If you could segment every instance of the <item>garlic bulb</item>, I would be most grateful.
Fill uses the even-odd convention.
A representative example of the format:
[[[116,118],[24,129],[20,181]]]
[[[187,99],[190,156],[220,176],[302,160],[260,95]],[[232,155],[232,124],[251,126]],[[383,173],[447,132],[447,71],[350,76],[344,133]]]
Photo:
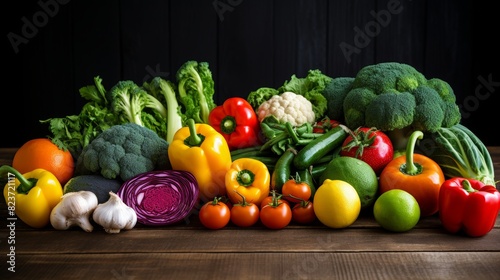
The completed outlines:
[[[65,230],[73,226],[78,226],[87,232],[91,232],[94,228],[90,222],[90,216],[98,204],[98,200],[95,194],[90,191],[79,191],[77,192],[69,192],[63,195],[60,201],[52,210],[50,216],[50,222],[53,227],[58,230]]]
[[[107,233],[119,233],[121,229],[132,229],[135,225],[137,221],[137,216],[135,210],[134,210],[123,202],[119,196],[114,193],[115,192],[109,191],[110,196],[109,200],[104,203],[98,205],[93,213],[93,220],[104,228]]]

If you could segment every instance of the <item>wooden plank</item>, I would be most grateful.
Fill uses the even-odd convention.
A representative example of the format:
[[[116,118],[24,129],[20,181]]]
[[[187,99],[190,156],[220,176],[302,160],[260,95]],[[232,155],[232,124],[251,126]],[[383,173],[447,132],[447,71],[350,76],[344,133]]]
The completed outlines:
[[[328,1],[308,1],[304,0],[294,1],[278,0],[274,2],[273,24],[274,22],[274,34],[272,42],[274,57],[274,87],[278,87],[291,78],[294,74],[298,77],[305,77],[309,69],[318,69],[326,74],[327,70],[327,37],[328,27],[327,23],[328,15]]]
[[[498,267],[500,260],[500,252],[433,252],[397,253],[389,254],[376,252],[346,253],[293,252],[289,253],[274,252],[269,250],[255,253],[242,252],[218,254],[192,252],[179,254],[163,253],[93,254],[60,254],[18,255],[17,259],[15,276],[25,279],[52,279],[56,274],[58,278],[97,279],[211,279],[215,277],[222,279],[387,279],[498,279],[500,275]]]
[[[498,67],[500,60],[499,52],[492,41],[492,36],[498,33],[498,27],[496,10],[492,2],[479,3],[479,2],[460,1],[451,7],[445,6],[446,8],[454,10],[460,9],[461,13],[457,15],[460,33],[455,35],[454,43],[460,52],[448,54],[450,67],[453,74],[452,84],[459,95],[458,103],[462,108],[462,123],[470,128],[487,145],[496,145],[500,140],[487,130],[480,127],[485,121],[498,119],[495,113],[500,100],[499,88],[500,72]]]
[[[262,228],[233,228],[214,231],[201,228],[191,230],[184,230],[163,228],[155,230],[146,230],[136,229],[121,232],[115,235],[96,229],[90,233],[77,229],[62,231],[16,231],[16,240],[23,241],[16,243],[16,254],[58,254],[63,252],[68,253],[128,253],[141,252],[145,253],[162,252],[182,253],[189,252],[257,252],[266,251],[271,248],[275,252],[315,251],[334,252],[360,252],[364,251],[381,252],[416,252],[420,251],[437,252],[447,251],[466,252],[500,252],[500,243],[496,241],[500,236],[500,229],[495,228],[487,235],[481,238],[470,238],[465,236],[447,234],[442,228],[422,229],[414,229],[405,233],[391,233],[379,228],[348,228],[340,230],[328,228],[310,228],[306,227],[282,230],[269,230]]]
[[[186,1],[170,1],[169,15],[170,21],[170,29],[168,30],[170,38],[170,52],[168,58],[170,62],[170,80],[175,81],[175,76],[177,71],[182,64],[189,60],[193,60],[201,62],[208,62],[215,84],[215,94],[214,99],[217,103],[223,100],[218,91],[221,85],[221,81],[218,74],[217,47],[217,15],[214,9],[211,1],[202,1],[188,0]]]
[[[470,18],[462,16],[466,13],[470,13],[471,5],[468,1],[427,1],[425,14],[427,27],[425,39],[425,73],[428,78],[436,77],[447,81],[455,91],[459,103],[466,96],[470,93],[466,92],[470,87],[471,80],[465,77],[470,77],[472,69],[471,50]]]
[[[273,1],[233,1],[233,3],[242,3],[231,7],[224,14],[223,19],[218,18],[218,80],[219,85],[217,103],[223,102],[224,98],[236,96],[245,97],[252,91],[264,86],[273,86],[273,65],[274,61],[273,52]]]
[[[86,101],[80,97],[78,90],[82,87],[93,84],[93,78],[98,75],[102,78],[104,87],[109,89],[122,79],[121,67],[120,22],[119,18],[120,14],[119,4],[119,0],[106,1],[90,0],[91,1],[72,2],[73,22],[73,34],[70,40],[72,41],[74,57],[74,72],[75,88],[73,92],[67,93],[70,95],[77,95],[79,98],[79,109],[74,113],[79,113],[80,109]]]
[[[364,66],[375,63],[375,43],[372,38],[362,36],[367,25],[374,21],[373,16],[369,13],[375,9],[376,0],[356,0],[354,1],[328,1],[328,57],[327,72],[330,76],[337,77],[343,76],[350,77],[354,77],[359,70]]]
[[[121,58],[123,79],[131,80],[140,85],[144,82],[158,76],[169,79],[170,59],[170,14],[169,1],[156,0],[139,3],[137,1],[123,0],[120,3],[120,28],[122,51]]]
[[[424,63],[425,47],[422,42],[425,42],[426,27],[425,16],[425,7],[426,1],[403,1],[385,0],[378,2],[377,9],[369,12],[373,15],[374,29],[367,28],[372,32],[376,47],[376,62],[381,62],[392,61],[409,64],[418,70],[424,72]]]
[[[71,94],[73,87],[73,79],[72,42],[67,39],[71,37],[71,13],[70,4],[62,5],[57,2],[48,5],[44,2],[33,2],[29,3],[15,3],[6,11],[5,30],[3,34],[13,37],[14,43],[9,43],[2,61],[7,74],[4,78],[4,82],[8,89],[2,94],[0,118],[8,125],[2,131],[0,142],[0,147],[12,147],[19,146],[32,138],[45,137],[49,132],[46,124],[40,124],[40,120],[73,112],[75,108],[75,98]]]

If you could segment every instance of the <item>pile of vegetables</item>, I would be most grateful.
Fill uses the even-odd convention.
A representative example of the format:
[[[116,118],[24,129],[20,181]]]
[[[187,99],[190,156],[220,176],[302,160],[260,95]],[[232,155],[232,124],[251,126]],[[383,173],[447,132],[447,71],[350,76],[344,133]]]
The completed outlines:
[[[260,219],[263,225],[272,229],[284,228],[289,222],[312,223],[315,219],[313,207],[316,190],[323,185],[322,174],[334,157],[354,157],[368,164],[380,180],[380,192],[399,187],[393,183],[407,182],[408,191],[420,202],[422,216],[434,215],[438,210],[438,203],[449,203],[447,199],[438,199],[439,190],[445,179],[472,180],[478,190],[485,185],[495,186],[493,163],[486,147],[472,132],[460,123],[461,117],[452,87],[439,78],[427,78],[410,65],[393,62],[378,63],[364,67],[353,77],[329,77],[317,69],[309,70],[305,78],[294,75],[279,88],[262,87],[250,92],[246,98],[234,97],[217,106],[214,101],[214,82],[207,62],[188,61],[178,69],[173,81],[157,77],[140,85],[129,80],[119,81],[107,91],[98,75],[93,84],[80,89],[80,95],[87,100],[79,115],[48,119],[51,140],[61,148],[70,150],[76,160],[75,177],[62,187],[65,193],[59,203],[72,199],[87,203],[79,217],[67,217],[54,202],[53,226],[61,230],[77,224],[89,233],[93,227],[88,221],[94,212],[94,220],[110,233],[133,228],[136,222],[151,226],[173,225],[193,214],[196,206],[200,206],[200,220],[206,228],[220,229],[232,221],[235,225],[245,227],[253,225]],[[119,210],[107,212],[128,217],[118,224],[111,223],[120,219],[102,214],[101,204],[111,205]],[[39,227],[48,224],[50,209],[44,209],[45,216],[41,222],[26,220]],[[437,183],[429,184],[429,170],[439,175]],[[470,235],[479,236],[485,234],[492,228],[488,225]],[[444,216],[446,227],[455,232],[457,225]],[[26,180],[21,180],[20,185],[32,185]],[[421,193],[412,193],[418,184]],[[286,215],[274,216],[278,210]],[[225,212],[215,213],[215,207]]]
[[[81,96],[86,102],[78,115],[71,115],[64,117],[56,117],[40,121],[49,124],[50,138],[61,149],[70,151],[75,159],[79,156],[82,150],[95,138],[104,131],[117,124],[132,123],[148,128],[170,143],[175,132],[183,126],[185,119],[192,118],[199,122],[208,123],[208,113],[215,107],[214,98],[214,82],[208,63],[190,60],[181,65],[176,74],[175,81],[166,80],[160,77],[156,77],[151,80],[140,85],[130,80],[119,81],[108,90],[104,87],[102,79],[98,76],[94,77],[94,84],[83,87],[79,90]]]

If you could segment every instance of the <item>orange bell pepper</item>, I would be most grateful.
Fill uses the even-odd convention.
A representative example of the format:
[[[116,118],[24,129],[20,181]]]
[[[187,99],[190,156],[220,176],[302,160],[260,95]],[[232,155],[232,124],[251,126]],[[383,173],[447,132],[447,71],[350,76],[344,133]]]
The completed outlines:
[[[406,155],[402,155],[393,159],[382,171],[379,178],[379,192],[382,193],[392,189],[401,189],[406,191],[413,195],[417,201],[420,207],[422,217],[432,215],[438,212],[439,204],[439,194],[441,186],[445,180],[443,172],[440,166],[433,160],[421,154],[414,154],[414,147],[417,140],[423,137],[422,131],[414,131],[409,139],[406,150]]]

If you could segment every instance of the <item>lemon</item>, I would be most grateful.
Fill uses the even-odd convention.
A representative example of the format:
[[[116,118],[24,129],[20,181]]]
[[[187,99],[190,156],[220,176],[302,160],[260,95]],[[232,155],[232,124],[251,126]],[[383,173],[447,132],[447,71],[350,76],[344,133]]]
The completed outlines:
[[[400,189],[392,189],[380,195],[374,203],[373,210],[374,217],[378,224],[387,230],[395,232],[404,232],[413,228],[418,222],[420,218],[420,208],[416,199],[408,192]]]
[[[359,197],[353,186],[346,182],[341,180],[332,180],[326,179],[323,183],[317,190],[314,196],[314,211],[319,221],[326,226],[333,228],[345,228],[355,222],[359,215],[361,210],[361,205]]]
[[[320,177],[320,182],[322,182],[326,179],[337,180],[342,180],[352,185],[357,192],[361,201],[361,208],[365,209],[373,205],[374,202],[377,197],[378,189],[379,189],[378,178],[372,167],[367,163],[357,158],[345,156],[341,156],[333,159],[329,162],[326,169]]]

